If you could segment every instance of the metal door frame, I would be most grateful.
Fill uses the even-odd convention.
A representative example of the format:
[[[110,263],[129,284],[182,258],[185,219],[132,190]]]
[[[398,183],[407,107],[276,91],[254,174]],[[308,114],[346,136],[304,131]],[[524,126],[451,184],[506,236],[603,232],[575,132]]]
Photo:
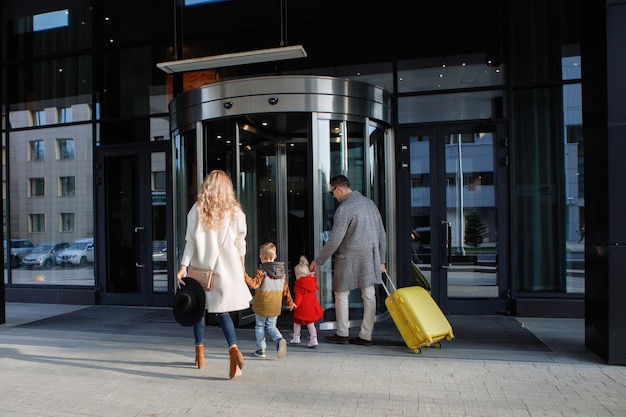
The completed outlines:
[[[443,311],[449,314],[506,314],[510,312],[511,275],[509,270],[510,236],[508,219],[509,207],[508,187],[509,181],[507,127],[505,123],[488,123],[479,121],[440,125],[416,126],[405,126],[400,128],[399,141],[408,145],[408,136],[413,134],[428,135],[430,139],[429,154],[431,181],[430,193],[431,211],[430,217],[431,237],[431,294]],[[494,173],[497,177],[495,186],[498,226],[498,237],[497,258],[499,297],[495,298],[449,298],[447,272],[443,265],[447,255],[444,251],[446,235],[442,221],[446,220],[446,166],[444,137],[448,134],[477,132],[476,128],[494,132],[495,136],[494,151]],[[412,226],[410,213],[411,197],[403,201],[408,207],[409,218],[399,222],[400,230],[407,230]],[[410,165],[403,175],[408,176],[409,180],[403,182],[407,188],[405,195],[410,196]],[[414,285],[409,280],[405,279],[402,285]],[[411,275],[407,267],[405,274]],[[404,263],[409,264],[408,258]]]
[[[167,279],[167,291],[157,293],[153,292],[152,259],[152,245],[145,244],[142,253],[143,259],[148,261],[149,268],[137,268],[144,272],[140,273],[141,291],[132,293],[115,293],[106,291],[107,275],[107,263],[106,258],[109,245],[107,237],[107,220],[104,213],[97,215],[95,240],[96,254],[96,304],[154,306],[172,306],[173,280]],[[172,145],[170,141],[137,144],[105,146],[95,148],[96,172],[96,183],[95,204],[96,210],[103,210],[105,199],[106,173],[104,171],[104,158],[111,157],[129,155],[137,156],[140,174],[139,181],[136,185],[142,198],[148,195],[148,201],[151,201],[151,154],[162,151],[166,157],[166,167],[171,166]],[[166,170],[166,194],[165,199],[167,230],[167,253],[173,254],[173,239],[172,178],[171,171]],[[145,235],[151,236],[152,221],[151,204],[138,204],[138,216],[146,226]],[[167,277],[172,276],[174,271],[173,258],[170,254],[167,263]]]

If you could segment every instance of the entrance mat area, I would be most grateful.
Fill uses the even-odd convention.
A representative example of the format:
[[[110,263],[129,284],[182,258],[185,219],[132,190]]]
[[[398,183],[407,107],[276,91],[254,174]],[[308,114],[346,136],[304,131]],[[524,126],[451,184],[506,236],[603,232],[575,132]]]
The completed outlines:
[[[171,308],[130,307],[122,306],[92,306],[83,309],[20,325],[21,328],[121,334],[190,338],[191,329],[180,325],[175,321]],[[512,316],[456,315],[448,317],[452,326],[455,338],[452,342],[443,341],[446,349],[459,349],[552,352],[547,346]],[[373,344],[380,346],[406,346],[391,317],[375,324]],[[291,332],[292,312],[284,311],[277,325],[285,335]],[[237,331],[243,339],[254,340],[254,323],[241,328]],[[321,336],[332,334],[335,331],[320,331]],[[351,336],[356,336],[359,328],[355,328],[351,330]]]
[[[456,315],[448,317],[453,330],[455,340],[448,342],[443,340],[446,349],[502,350],[550,352],[553,351],[527,329],[520,324],[514,317],[504,316],[466,315],[460,316]],[[391,317],[383,322],[376,324],[374,337],[376,344],[404,345],[404,341],[394,324]]]
[[[190,328],[182,326],[175,321],[171,308],[161,308],[114,306],[93,306],[68,313],[21,325],[20,328],[85,332],[166,336],[179,337],[189,337]]]
[[[451,320],[451,324],[458,327],[458,331],[455,331],[455,337],[460,340],[467,339],[466,348],[480,349],[485,344],[492,346],[499,346],[503,349],[511,349],[527,351],[552,351],[531,332],[523,326],[518,320],[513,317],[503,316],[454,316]]]

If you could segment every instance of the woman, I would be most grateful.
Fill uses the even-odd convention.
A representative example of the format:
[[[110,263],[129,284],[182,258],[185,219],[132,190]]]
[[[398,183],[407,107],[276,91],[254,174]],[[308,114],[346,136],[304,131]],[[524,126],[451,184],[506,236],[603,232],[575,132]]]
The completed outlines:
[[[230,365],[229,375],[231,379],[242,374],[244,359],[237,346],[234,324],[229,312],[242,310],[249,307],[252,296],[244,280],[244,259],[246,251],[246,243],[245,239],[247,231],[246,218],[239,203],[236,198],[232,182],[223,170],[213,170],[205,179],[197,200],[187,215],[186,243],[177,277],[179,287],[185,285],[183,280],[187,275],[188,266],[214,270],[213,290],[206,292],[206,310],[217,315],[221,327],[229,347]],[[193,326],[196,352],[196,365],[201,369],[204,365],[204,350],[203,339],[205,324],[205,318],[203,313],[201,320]]]

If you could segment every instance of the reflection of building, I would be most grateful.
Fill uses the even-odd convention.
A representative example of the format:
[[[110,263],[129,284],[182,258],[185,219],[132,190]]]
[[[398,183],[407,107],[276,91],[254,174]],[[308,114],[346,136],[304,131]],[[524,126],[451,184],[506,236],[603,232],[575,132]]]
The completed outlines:
[[[10,161],[8,173],[10,198],[9,202],[10,218],[10,235],[15,238],[26,236],[37,244],[56,241],[64,241],[71,242],[79,238],[93,236],[94,232],[93,217],[93,171],[92,167],[93,151],[92,132],[90,124],[72,125],[67,124],[85,122],[92,118],[89,104],[77,104],[67,108],[47,108],[41,112],[26,110],[9,112],[9,120],[11,128],[16,130],[11,136],[9,151]]]
[[[495,212],[496,205],[493,145],[493,134],[476,134],[463,136],[462,141],[463,146],[459,147],[454,137],[448,137],[445,145],[447,158],[446,171],[446,198],[448,209],[448,220],[457,217],[457,208],[462,207],[464,211],[476,211],[480,213],[482,221],[489,226],[490,231],[497,230]],[[430,188],[429,142],[415,139],[410,144],[411,164],[411,208],[413,225],[422,224],[429,215],[431,205]],[[581,169],[578,150],[579,143],[566,143],[564,152],[566,199],[566,239],[569,243],[580,239],[578,232],[583,223],[581,215],[584,208],[584,199],[577,197],[583,188],[582,179],[579,173]],[[540,193],[551,200],[552,196],[548,186]],[[453,242],[460,242],[457,229],[453,229]],[[469,164],[458,164],[460,149],[463,149],[461,160]],[[460,193],[458,189],[461,181],[464,192]],[[492,232],[487,241],[496,239]]]
[[[446,190],[447,218],[457,224],[459,219],[464,219],[467,212],[476,211],[481,215],[481,221],[490,226],[491,235],[486,241],[495,240],[496,223],[495,208],[496,203],[494,185],[494,178],[493,136],[491,133],[481,134],[476,133],[472,135],[464,135],[462,141],[462,148],[458,146],[457,137],[448,137],[445,145],[447,158],[446,167]],[[413,224],[424,223],[431,206],[429,185],[421,185],[429,182],[425,178],[430,175],[428,159],[429,143],[424,141],[411,141],[411,181],[413,185],[411,197]],[[453,242],[463,242],[460,228],[452,228]],[[458,163],[459,160],[468,162],[467,166]],[[459,149],[463,149],[461,159],[459,159]],[[458,192],[461,186],[464,192]]]

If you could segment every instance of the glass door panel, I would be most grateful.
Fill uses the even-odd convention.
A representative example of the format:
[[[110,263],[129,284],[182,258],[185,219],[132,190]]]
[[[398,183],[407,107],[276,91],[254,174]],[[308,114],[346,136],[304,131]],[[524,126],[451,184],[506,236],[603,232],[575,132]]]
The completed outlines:
[[[312,254],[311,248],[310,229],[311,219],[310,215],[311,201],[311,190],[309,178],[309,145],[308,140],[298,139],[293,139],[285,144],[286,160],[286,169],[287,237],[288,245],[283,245],[288,252],[286,258],[289,262],[289,271],[293,271],[293,267],[298,264],[301,255],[305,255],[310,263]],[[294,274],[291,283],[296,279]]]
[[[314,156],[314,165],[317,175],[315,187],[319,189],[318,195],[321,195],[318,212],[320,216],[317,220],[317,230],[319,230],[319,242],[316,246],[315,253],[329,240],[332,225],[332,219],[335,208],[333,197],[328,191],[328,184],[334,171],[331,155],[336,155],[341,152],[340,141],[341,122],[323,119],[319,119],[316,123],[315,137],[316,136]],[[316,272],[318,283],[320,287],[320,302],[325,311],[334,306],[332,288],[332,260],[317,268]],[[316,255],[312,252],[311,257]]]
[[[402,134],[409,145],[410,157],[410,191],[411,195],[410,270],[413,275],[409,285],[417,285],[419,269],[431,284],[431,294],[445,312],[457,314],[493,314],[506,309],[506,295],[509,288],[506,281],[499,272],[499,267],[506,259],[499,255],[499,251],[508,250],[498,240],[499,236],[506,235],[506,231],[499,230],[501,207],[506,204],[506,194],[497,189],[507,182],[498,178],[506,175],[505,147],[501,146],[504,126],[465,125],[417,128],[408,128]]]
[[[315,164],[317,168],[317,185],[322,196],[320,211],[321,215],[319,227],[320,232],[319,249],[327,242],[331,232],[334,213],[339,204],[328,191],[328,184],[331,178],[340,174],[345,175],[349,178],[352,190],[368,195],[372,190],[372,184],[367,180],[366,165],[366,149],[365,124],[357,122],[319,119],[317,123],[317,153],[318,159]],[[329,329],[334,328],[334,303],[332,287],[332,277],[333,263],[332,258],[325,264],[319,267],[316,271],[320,288],[321,303],[326,312],[320,329]],[[351,292],[349,296],[350,308],[350,326],[354,327],[360,323],[362,311],[361,291],[357,289]]]
[[[145,226],[140,220],[139,206],[140,202],[139,183],[139,155],[112,155],[104,158],[105,186],[105,201],[106,235],[105,255],[102,259],[106,259],[105,294],[138,294],[141,290],[140,273],[143,267],[143,248],[145,244]]]
[[[278,250],[278,260],[286,263],[288,274],[297,263],[300,255],[309,255],[309,193],[310,183],[308,174],[309,164],[309,114],[295,113],[276,113],[249,115],[203,122],[201,136],[191,131],[175,138],[181,159],[177,166],[177,192],[186,203],[177,202],[177,210],[185,214],[195,199],[198,182],[213,169],[222,169],[230,175],[235,185],[238,198],[246,214],[248,228],[247,239],[246,271],[251,275],[259,265],[258,246],[267,241],[275,242]],[[184,245],[184,233],[178,232],[179,246]],[[185,230],[184,222],[178,221],[178,230]]]
[[[165,152],[155,152],[151,154],[150,182],[151,194],[151,223],[152,261],[149,267],[152,275],[152,288],[155,293],[167,293],[168,289],[168,253],[167,227],[168,223],[167,218],[166,191],[167,191],[167,173],[169,169]]]
[[[444,136],[446,176],[445,180],[446,216],[445,223],[449,240],[447,246],[447,259],[444,263],[447,269],[448,298],[476,297],[485,298],[497,298],[499,293],[496,261],[497,239],[497,211],[495,195],[494,132],[450,133]]]
[[[410,163],[411,229],[410,235],[411,239],[411,251],[412,273],[416,273],[413,268],[417,268],[421,270],[428,280],[432,282],[431,271],[431,192],[430,135],[409,135]]]
[[[238,139],[240,146],[240,200],[246,212],[248,225],[246,268],[250,271],[255,271],[258,266],[258,249],[261,243],[270,241],[276,244],[278,252],[278,260],[285,262],[288,279],[301,254],[309,257],[309,190],[310,186],[308,173],[309,165],[309,151],[308,128],[310,116],[302,114],[274,114],[254,117],[258,122],[253,126],[249,117],[245,123],[238,121]]]
[[[166,278],[172,266],[168,256],[171,216],[171,209],[168,210],[167,196],[171,189],[168,180],[169,154],[169,142],[159,146],[145,147],[117,147],[97,148],[98,174],[97,198],[105,212],[99,228],[105,232],[95,246],[102,263],[98,262],[101,297],[103,304],[148,305],[166,306],[171,304],[172,282]]]

